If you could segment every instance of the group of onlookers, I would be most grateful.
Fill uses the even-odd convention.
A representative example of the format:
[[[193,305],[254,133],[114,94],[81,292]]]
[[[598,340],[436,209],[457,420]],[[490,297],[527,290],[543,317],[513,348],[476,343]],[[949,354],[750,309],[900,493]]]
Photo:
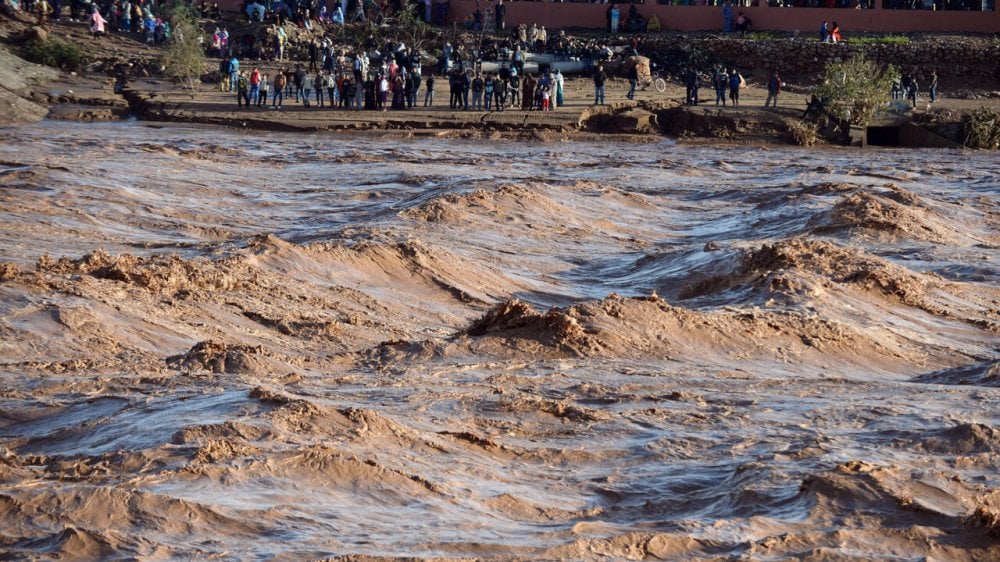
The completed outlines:
[[[920,87],[918,79],[916,75],[909,73],[903,73],[899,79],[893,81],[890,93],[893,100],[909,100],[914,108],[917,106],[918,96],[920,91]],[[938,81],[938,77],[936,71],[932,71],[929,80],[928,92],[931,104],[937,101]]]
[[[39,26],[47,21],[58,22],[63,21],[68,8],[68,21],[88,23],[94,36],[99,37],[106,34],[108,30],[145,35],[147,43],[162,43],[169,39],[171,32],[170,24],[165,18],[157,17],[155,6],[151,0],[103,0],[88,2],[81,0],[70,0],[67,4],[60,0],[22,0],[18,6],[24,12],[37,14]]]

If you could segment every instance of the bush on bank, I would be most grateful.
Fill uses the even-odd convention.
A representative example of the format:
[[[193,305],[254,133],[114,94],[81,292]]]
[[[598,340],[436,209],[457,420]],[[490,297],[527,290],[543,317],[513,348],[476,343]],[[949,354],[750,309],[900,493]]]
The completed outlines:
[[[83,52],[77,45],[54,39],[43,41],[35,39],[28,42],[21,49],[21,56],[28,61],[65,70],[76,70],[83,66],[87,61]]]

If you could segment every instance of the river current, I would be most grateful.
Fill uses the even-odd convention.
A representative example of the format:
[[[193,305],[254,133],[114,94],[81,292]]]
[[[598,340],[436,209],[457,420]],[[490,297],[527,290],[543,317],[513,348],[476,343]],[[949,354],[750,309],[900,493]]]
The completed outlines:
[[[294,560],[362,556],[478,559],[994,560],[1000,558],[1000,163],[995,153],[953,150],[839,149],[590,142],[529,142],[257,132],[147,125],[46,122],[5,131],[0,151],[0,552],[13,558],[264,559]]]

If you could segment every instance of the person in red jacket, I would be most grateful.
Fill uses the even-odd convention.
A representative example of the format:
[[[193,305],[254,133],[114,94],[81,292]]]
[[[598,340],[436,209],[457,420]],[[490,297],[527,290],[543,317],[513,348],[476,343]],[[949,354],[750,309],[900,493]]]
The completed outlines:
[[[261,75],[259,69],[255,67],[251,73],[249,80],[250,84],[249,97],[249,103],[257,104],[259,100]]]

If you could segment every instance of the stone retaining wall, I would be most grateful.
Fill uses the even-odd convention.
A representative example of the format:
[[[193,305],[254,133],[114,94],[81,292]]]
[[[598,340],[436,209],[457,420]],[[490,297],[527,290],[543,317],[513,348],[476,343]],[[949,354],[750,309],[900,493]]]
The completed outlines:
[[[942,77],[960,77],[981,80],[1000,80],[1000,42],[983,40],[941,39],[916,40],[908,44],[823,44],[811,37],[752,41],[725,37],[649,36],[639,50],[672,72],[693,59],[701,67],[718,63],[764,72],[775,69],[790,77],[814,78],[822,74],[825,64],[851,58],[860,53],[882,64],[894,64],[901,70],[927,77],[933,69]]]

